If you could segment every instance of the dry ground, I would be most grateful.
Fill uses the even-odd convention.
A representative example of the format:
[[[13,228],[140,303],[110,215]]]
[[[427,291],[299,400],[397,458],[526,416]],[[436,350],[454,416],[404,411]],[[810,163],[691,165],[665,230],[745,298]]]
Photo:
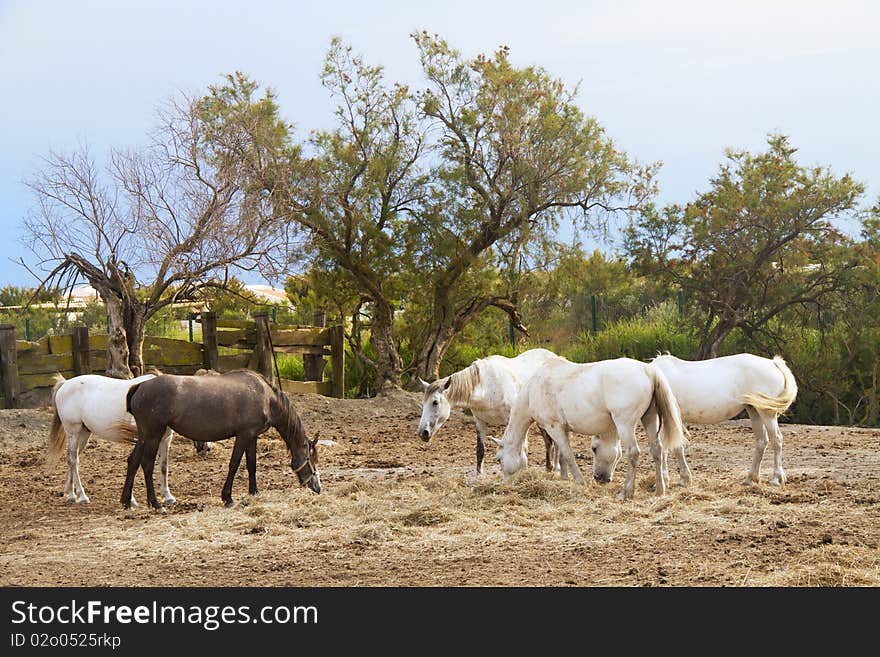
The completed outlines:
[[[692,439],[688,452],[695,483],[657,499],[648,488],[653,472],[648,449],[644,449],[634,501],[617,501],[625,464],[610,485],[578,487],[543,473],[543,441],[532,436],[528,471],[511,485],[502,484],[489,448],[486,476],[474,478],[474,432],[468,416],[457,412],[429,446],[415,436],[420,407],[415,395],[400,394],[389,399],[337,400],[316,396],[293,396],[309,434],[338,442],[321,451],[322,495],[296,487],[281,440],[272,432],[259,440],[258,497],[248,498],[245,467],[236,482],[234,508],[225,509],[219,498],[232,442],[221,443],[206,457],[197,457],[189,441],[177,438],[171,449],[171,487],[179,503],[165,515],[142,508],[124,512],[119,502],[128,448],[93,438],[81,458],[81,475],[92,504],[68,505],[61,496],[65,465],[46,463],[43,448],[51,417],[49,409],[0,410],[0,585],[74,586],[134,585],[435,586],[491,585],[608,586],[878,586],[880,577],[880,430],[785,425],[784,463],[790,480],[783,488],[741,484],[751,458],[752,438],[748,424],[735,421],[712,427],[691,427]],[[575,450],[582,470],[588,475],[591,455],[586,437],[575,437]],[[140,474],[135,489],[139,500],[145,500]],[[769,475],[769,449],[762,475]]]

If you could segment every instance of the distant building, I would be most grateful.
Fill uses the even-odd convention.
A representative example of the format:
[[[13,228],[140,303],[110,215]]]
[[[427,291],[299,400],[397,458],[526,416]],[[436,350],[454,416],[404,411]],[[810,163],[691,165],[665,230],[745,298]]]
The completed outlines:
[[[252,284],[244,287],[261,300],[270,304],[277,304],[286,307],[292,307],[293,305],[287,295],[286,290],[276,288],[266,285]]]
[[[250,292],[261,302],[269,304],[276,304],[285,307],[292,307],[293,305],[286,294],[285,290],[266,285],[258,284],[244,285],[244,288]],[[90,302],[97,301],[101,301],[99,293],[91,285],[85,284],[74,287],[70,293],[70,306],[79,308],[84,307]]]

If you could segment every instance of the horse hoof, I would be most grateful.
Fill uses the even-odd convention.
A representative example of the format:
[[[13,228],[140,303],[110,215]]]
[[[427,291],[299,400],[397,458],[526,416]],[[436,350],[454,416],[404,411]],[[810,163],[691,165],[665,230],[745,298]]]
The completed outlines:
[[[234,503],[232,499],[230,499],[224,501],[224,505],[227,509],[228,508],[232,507]]]
[[[164,504],[166,507],[170,507],[174,505],[175,504],[177,500],[173,496],[169,496],[164,498]]]
[[[84,498],[79,498],[74,501],[78,504],[88,504],[90,503],[90,499],[86,496],[82,497]]]

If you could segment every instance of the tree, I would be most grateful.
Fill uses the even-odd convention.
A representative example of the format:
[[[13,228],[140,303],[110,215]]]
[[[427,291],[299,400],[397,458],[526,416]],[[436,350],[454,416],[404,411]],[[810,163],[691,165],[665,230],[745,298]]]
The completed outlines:
[[[280,169],[288,170],[298,152],[287,143],[289,128],[280,118],[272,91],[255,99],[256,86],[240,74],[228,75],[224,87],[211,87],[204,98],[180,97],[159,110],[159,127],[151,134],[148,146],[139,150],[112,150],[107,167],[99,168],[85,145],[70,155],[51,153],[41,171],[28,183],[36,198],[36,208],[24,222],[24,237],[39,262],[29,269],[42,281],[38,289],[69,286],[83,277],[99,292],[109,316],[108,374],[122,377],[143,374],[142,348],[146,321],[159,310],[174,303],[201,299],[210,289],[224,286],[231,268],[247,270],[274,265],[289,242],[285,223],[276,208],[276,188],[268,182],[281,178]]]
[[[453,339],[486,308],[495,307],[506,313],[519,331],[523,329],[514,286],[519,258],[531,243],[548,238],[561,219],[575,216],[584,224],[595,228],[613,214],[633,212],[654,191],[652,177],[655,166],[639,167],[613,145],[596,119],[586,116],[575,103],[576,92],[538,67],[517,68],[510,62],[508,48],[502,47],[491,57],[480,56],[468,61],[442,39],[424,32],[413,34],[429,86],[420,95],[421,110],[437,126],[440,158],[432,203],[419,218],[418,235],[424,236],[415,250],[431,291],[424,303],[430,308],[412,369],[428,381],[438,376],[440,364]]]
[[[320,79],[338,103],[335,129],[314,132],[309,140],[314,153],[301,181],[294,181],[290,197],[297,199],[290,217],[311,236],[310,244],[317,252],[318,270],[340,270],[359,296],[349,341],[356,356],[376,369],[377,390],[398,387],[403,366],[394,335],[394,320],[403,292],[400,273],[411,269],[404,231],[427,189],[427,178],[420,163],[425,150],[424,127],[418,117],[411,92],[403,85],[385,83],[382,68],[367,65],[337,38],[333,38]],[[367,305],[372,355],[363,348],[359,318]]]
[[[833,220],[854,208],[865,187],[847,175],[836,177],[826,166],[802,167],[794,159],[796,151],[785,135],[769,135],[767,151],[758,154],[729,150],[717,176],[710,181],[710,188],[685,207],[670,205],[659,211],[650,205],[627,231],[627,249],[638,267],[648,275],[663,275],[683,290],[685,297],[699,315],[701,341],[695,357],[701,359],[715,357],[723,341],[735,329],[740,329],[751,342],[756,343],[771,330],[771,320],[796,307],[818,308],[828,296],[846,284],[846,272],[857,264],[853,258],[838,257],[847,240],[834,226]]]

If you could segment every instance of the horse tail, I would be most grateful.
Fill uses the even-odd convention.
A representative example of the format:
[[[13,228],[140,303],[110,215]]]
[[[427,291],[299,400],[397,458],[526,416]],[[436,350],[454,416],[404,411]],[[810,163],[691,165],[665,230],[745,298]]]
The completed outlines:
[[[125,422],[118,422],[112,426],[111,432],[102,435],[102,437],[115,442],[125,442],[135,444],[139,438],[139,433],[136,426]]]
[[[784,379],[784,387],[778,396],[774,397],[760,393],[752,393],[743,395],[741,401],[759,410],[770,411],[779,415],[785,412],[795,400],[798,392],[798,387],[794,376],[784,359],[777,355],[772,360],[773,364],[780,370]]]
[[[60,373],[56,377],[56,382],[53,387],[51,394],[51,405],[53,409],[53,415],[48,440],[47,448],[49,460],[53,461],[61,456],[65,450],[66,435],[55,403],[55,399],[57,392],[66,380]]]
[[[126,397],[126,412],[131,413],[131,399],[134,394],[140,386],[142,384],[138,383],[130,387],[127,392]]]
[[[656,407],[660,420],[660,439],[665,449],[676,449],[687,444],[687,431],[683,423],[678,402],[663,372],[652,364],[646,365],[653,387],[653,402]]]
[[[121,442],[136,443],[140,437],[136,425],[126,422],[116,422],[109,433],[101,436],[112,441]],[[131,399],[134,393],[139,388],[140,382],[130,387],[126,394],[126,412],[131,413]]]

